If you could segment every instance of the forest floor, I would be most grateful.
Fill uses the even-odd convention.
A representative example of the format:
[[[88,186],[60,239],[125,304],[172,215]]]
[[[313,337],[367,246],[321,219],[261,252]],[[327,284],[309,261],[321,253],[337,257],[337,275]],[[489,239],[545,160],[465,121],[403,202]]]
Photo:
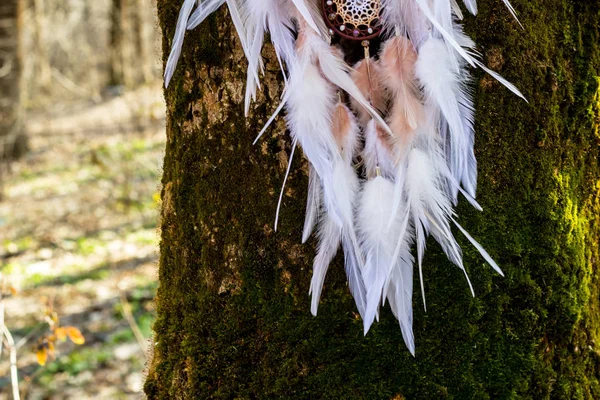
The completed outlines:
[[[1,301],[5,311],[5,321],[19,347],[17,354],[21,399],[142,399],[143,372],[154,313],[153,300],[157,286],[158,220],[161,168],[164,149],[164,108],[160,86],[154,85],[98,102],[51,108],[28,117],[31,152],[15,164],[0,190],[0,278],[17,290]],[[37,364],[36,349],[43,337],[51,333],[46,316],[48,310],[55,312],[60,326],[74,326],[82,332],[86,343],[77,346],[69,341],[57,343],[55,359],[49,358],[44,367]],[[5,347],[0,357],[0,400],[12,398],[8,355]]]

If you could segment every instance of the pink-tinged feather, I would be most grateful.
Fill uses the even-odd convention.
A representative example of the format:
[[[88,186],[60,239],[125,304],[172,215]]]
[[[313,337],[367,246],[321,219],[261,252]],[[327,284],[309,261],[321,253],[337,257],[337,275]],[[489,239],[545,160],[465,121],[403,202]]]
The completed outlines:
[[[417,55],[410,41],[404,37],[398,36],[387,41],[381,53],[380,58],[383,81],[392,95],[392,102],[391,111],[388,118],[388,124],[392,130],[395,140],[395,144],[401,151],[409,145],[420,122],[423,118],[423,110],[418,89],[415,80],[414,71]]]
[[[378,112],[385,114],[389,98],[388,94],[383,83],[383,78],[379,62],[372,58],[368,58],[356,64],[351,74],[353,80],[360,91],[366,99]],[[361,125],[365,126],[372,118],[365,108],[354,99],[352,97],[351,102],[353,110],[358,114]]]

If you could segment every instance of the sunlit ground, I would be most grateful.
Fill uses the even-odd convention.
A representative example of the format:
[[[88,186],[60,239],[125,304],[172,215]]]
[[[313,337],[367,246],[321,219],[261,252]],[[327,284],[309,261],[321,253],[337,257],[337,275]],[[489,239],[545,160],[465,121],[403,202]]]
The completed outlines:
[[[18,370],[22,398],[37,399],[140,398],[146,348],[154,316],[153,299],[157,285],[157,267],[159,185],[164,145],[164,109],[160,87],[154,86],[95,104],[83,104],[68,110],[50,110],[28,118],[32,150],[26,158],[13,165],[13,172],[3,186],[4,199],[0,203],[0,270],[7,283],[16,289],[16,294],[4,299],[6,323],[18,345]],[[78,327],[85,338],[85,344],[78,346],[68,341],[58,341],[54,360],[51,356],[43,367],[35,357],[42,338],[51,332],[44,316],[49,307],[55,311],[60,325]],[[8,357],[4,351],[0,366],[0,399],[11,399]]]

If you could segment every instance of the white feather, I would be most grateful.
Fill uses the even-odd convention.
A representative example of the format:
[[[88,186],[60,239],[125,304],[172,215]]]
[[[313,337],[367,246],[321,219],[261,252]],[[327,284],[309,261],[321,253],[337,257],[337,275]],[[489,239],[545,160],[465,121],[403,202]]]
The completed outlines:
[[[390,129],[384,120],[365,98],[350,76],[351,67],[333,51],[330,45],[316,34],[312,32],[306,32],[305,41],[304,45],[307,50],[319,65],[321,72],[326,79],[350,95],[359,104],[391,135],[392,133]]]
[[[341,230],[338,224],[330,218],[326,214],[322,214],[323,218],[319,225],[318,234],[319,242],[315,259],[313,263],[313,273],[309,293],[312,297],[311,304],[311,312],[315,317],[318,311],[318,307],[326,274],[329,266],[336,254],[341,240]]]
[[[317,34],[321,35],[324,30],[322,24],[318,25],[313,17],[314,14],[317,14],[314,9],[315,7],[309,3],[305,0],[291,0],[294,4],[298,12],[301,16],[306,22]]]
[[[329,265],[336,253],[341,239],[344,255],[344,262],[349,288],[353,296],[360,315],[364,318],[366,306],[365,289],[361,272],[361,267],[363,263],[359,245],[354,228],[352,215],[341,225],[331,217],[331,212],[325,208],[321,210],[322,219],[318,232],[319,244],[313,267],[313,275],[310,292],[312,296],[311,311],[313,315],[317,314],[318,304],[325,276]],[[333,171],[333,190],[343,214],[352,213],[359,186],[358,178],[352,166],[340,159],[336,164]]]
[[[393,204],[393,197],[394,187],[392,182],[379,176],[366,182],[360,196],[358,211],[358,229],[361,246],[365,255],[365,264],[362,270],[362,276],[366,291],[366,309],[364,317],[364,333],[366,334],[373,323],[383,297],[385,297],[384,288],[389,279],[393,266],[393,256],[397,238],[399,233],[399,226],[394,223],[389,225],[389,218]]]
[[[447,31],[442,24],[437,20],[432,11],[427,3],[427,0],[415,0],[415,1],[425,16],[443,37],[447,43],[453,47],[467,62],[473,66],[476,66],[471,56],[459,45],[452,33]],[[448,1],[446,0],[438,0],[441,1]]]
[[[474,291],[463,264],[462,259],[462,252],[451,231],[449,221],[453,213],[451,203],[447,195],[444,191],[443,174],[437,172],[446,168],[445,163],[439,151],[431,148],[425,151],[415,148],[410,153],[406,175],[406,190],[408,202],[414,225],[417,232],[416,236],[420,267],[424,250],[426,233],[431,233],[442,248],[450,260],[464,272],[473,296]]]
[[[381,140],[375,120],[371,120],[364,129],[365,145],[363,152],[363,160],[367,177],[370,178],[375,178],[377,175],[377,170],[379,170],[380,175],[389,180],[393,180],[396,172],[392,154],[390,145]]]
[[[252,34],[252,44],[247,55],[249,64],[248,69],[248,75],[249,79],[247,83],[245,106],[245,112],[247,116],[251,100],[255,100],[258,82],[251,80],[250,77],[255,75],[257,70],[262,64],[262,60],[261,51],[264,40],[264,34],[268,30],[270,34],[271,42],[273,43],[280,66],[285,80],[286,76],[283,64],[289,65],[296,62],[296,54],[294,46],[294,25],[292,21],[293,13],[289,3],[276,0],[246,0],[247,26],[248,31]]]
[[[404,341],[411,354],[415,357],[415,343],[413,331],[413,309],[412,305],[413,287],[413,266],[414,260],[409,250],[402,253],[406,255],[398,261],[392,270],[388,287],[387,288],[387,297],[392,311],[398,320],[400,325]]]
[[[382,15],[381,15],[384,31],[387,36],[400,35],[409,37],[416,49],[420,47],[421,43],[426,39],[429,34],[430,24],[427,19],[414,0],[382,0]]]
[[[364,262],[357,236],[355,226],[354,212],[360,186],[358,177],[352,163],[355,157],[359,142],[359,130],[356,119],[349,109],[340,102],[338,111],[345,113],[349,123],[343,137],[338,142],[338,147],[341,157],[335,159],[332,178],[334,202],[341,216],[342,226],[342,243],[345,261],[345,268],[350,290],[355,300],[360,315],[364,317],[366,308],[365,289],[361,273]]]
[[[448,144],[447,152],[449,168],[456,180],[462,183],[467,193],[474,198],[477,181],[477,166],[473,151],[474,143],[474,107],[472,97],[466,85],[465,79],[453,67],[452,54],[441,39],[436,39],[432,37],[425,42],[420,51],[417,61],[415,70],[417,77],[422,85],[427,99],[431,106],[438,108],[448,125],[449,129],[449,138],[444,142]],[[457,187],[452,195],[455,199],[458,192]]]
[[[192,11],[196,3],[196,0],[185,0],[180,10],[175,32],[171,48],[171,51],[167,61],[164,74],[165,86],[167,88],[169,84],[177,65],[181,52],[185,35],[186,27]]]
[[[500,268],[485,249],[459,224],[456,220],[452,219],[453,222],[471,243],[498,274],[504,277],[504,274]]]
[[[306,156],[322,179],[333,170],[333,160],[336,154],[339,158],[335,141],[331,133],[331,116],[337,99],[332,85],[323,78],[318,68],[307,59],[290,73],[289,96],[287,103],[287,121],[292,137],[297,138]]]
[[[338,236],[337,232],[333,233],[334,228],[329,225],[333,224],[338,228],[344,253],[346,273],[350,290],[354,298],[360,315],[364,316],[366,304],[364,283],[361,274],[361,268],[364,264],[354,225],[354,208],[359,188],[359,179],[352,165],[358,141],[358,127],[355,119],[346,106],[338,104],[336,112],[343,112],[349,119],[349,125],[342,124],[346,130],[340,133],[337,144],[338,152],[333,161],[333,168],[320,176],[323,183],[325,206],[322,212],[325,226],[320,232],[320,243],[319,248],[313,269],[314,286],[311,282],[311,291],[313,295],[312,309],[315,314],[319,298],[314,293],[320,294],[321,288],[317,285],[322,285],[327,267],[323,264],[331,261],[332,239]],[[337,214],[337,218],[332,217]]]
[[[450,47],[472,66],[481,68],[501,83],[518,96],[527,101],[518,89],[511,83],[497,73],[489,69],[478,59],[478,55],[472,51],[467,50],[463,46],[472,44],[472,41],[462,33],[460,29],[456,29],[453,24],[448,0],[435,0],[433,12],[425,0],[415,0],[427,18],[432,24],[444,40],[446,45]],[[447,61],[452,61],[454,69],[458,69],[459,65],[454,60],[454,56]],[[465,44],[465,39],[469,41]]]
[[[187,29],[190,30],[195,29],[199,25],[210,15],[226,2],[226,0],[204,0],[199,4],[197,9],[194,12],[189,19],[187,23]]]
[[[514,19],[518,22],[521,27],[522,29],[523,27],[523,26],[519,20],[518,18],[515,10],[511,3],[507,0],[503,0],[504,3],[509,10]]]
[[[309,165],[309,181],[305,221],[303,230],[302,243],[306,243],[312,233],[315,224],[319,215],[319,211],[321,206],[321,190],[319,177],[312,165]]]
[[[463,0],[464,3],[467,8],[472,15],[476,15],[478,11],[477,4],[476,0]]]
[[[274,231],[277,231],[280,212],[281,207],[286,184],[288,179],[293,160],[294,155],[297,144],[297,139],[295,139],[292,144],[292,148],[286,172],[280,193],[277,206],[275,222],[274,227]]]
[[[464,16],[460,7],[456,0],[451,0],[451,2],[452,10],[454,14],[459,20],[463,20],[464,18]]]

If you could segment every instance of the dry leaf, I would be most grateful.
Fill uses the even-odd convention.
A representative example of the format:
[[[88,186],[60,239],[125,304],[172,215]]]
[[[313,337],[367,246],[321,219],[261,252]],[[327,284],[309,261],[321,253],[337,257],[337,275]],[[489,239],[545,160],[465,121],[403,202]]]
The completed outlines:
[[[36,355],[37,361],[40,366],[44,366],[46,363],[48,356],[48,354],[46,348],[42,348],[38,350],[37,349]]]
[[[64,328],[66,332],[66,334],[72,342],[78,345],[81,345],[85,343],[85,339],[80,330],[74,327],[70,326]]]
[[[66,341],[67,335],[66,328],[60,327],[55,330],[55,334],[58,340],[59,340],[62,342]]]

